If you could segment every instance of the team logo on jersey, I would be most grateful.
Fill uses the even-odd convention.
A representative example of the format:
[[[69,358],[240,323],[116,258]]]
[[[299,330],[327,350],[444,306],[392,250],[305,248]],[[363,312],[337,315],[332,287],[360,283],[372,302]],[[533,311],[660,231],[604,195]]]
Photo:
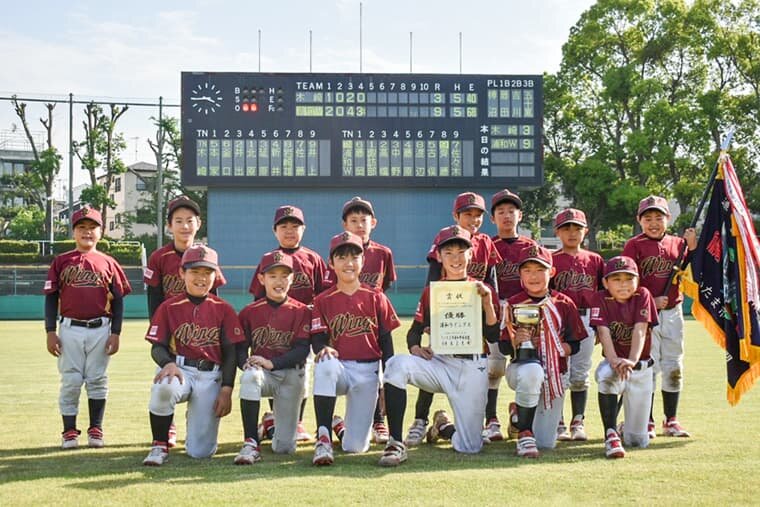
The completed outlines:
[[[288,350],[294,334],[293,331],[278,330],[268,325],[254,329],[251,334],[252,350],[254,351],[262,349],[277,350]]]
[[[305,273],[300,271],[294,273],[293,281],[289,290],[292,291],[295,289],[313,289],[312,282],[309,276]]]
[[[613,322],[609,324],[609,328],[612,340],[624,346],[630,346],[632,339],[633,326],[629,326],[622,322]]]
[[[359,279],[361,283],[365,283],[373,287],[380,287],[381,273],[360,273]]]
[[[657,256],[650,256],[643,260],[640,265],[640,270],[642,278],[648,276],[654,276],[660,278],[668,278],[673,268],[674,262],[672,260]]]
[[[372,333],[374,329],[377,329],[377,318],[360,315],[356,315],[346,312],[335,316],[332,320],[329,327],[332,332],[332,336],[337,337],[354,337]]]
[[[203,327],[193,323],[186,323],[180,325],[174,332],[174,339],[186,347],[199,349],[204,347],[217,346],[220,344],[220,327]]]
[[[105,287],[106,285],[103,273],[96,272],[86,269],[85,269],[78,265],[69,265],[60,273],[59,282],[61,286],[81,287]]]
[[[496,269],[497,275],[499,279],[504,281],[515,280],[519,280],[519,266],[517,263],[513,263],[507,260],[505,260],[498,264]]]
[[[592,307],[591,310],[590,318],[592,319],[596,319],[600,317],[600,308],[596,307]]]
[[[185,287],[185,283],[183,279],[178,276],[174,274],[170,274],[163,277],[162,281],[162,285],[165,296],[170,297],[178,295],[184,293]]]
[[[555,288],[560,291],[571,289],[575,291],[586,289],[594,290],[594,285],[595,277],[591,275],[582,272],[568,271],[563,271],[555,276],[553,280]]]

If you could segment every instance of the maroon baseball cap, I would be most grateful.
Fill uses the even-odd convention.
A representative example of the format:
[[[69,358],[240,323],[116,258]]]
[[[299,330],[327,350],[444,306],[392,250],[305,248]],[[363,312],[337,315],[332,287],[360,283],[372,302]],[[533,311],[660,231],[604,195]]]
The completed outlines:
[[[342,218],[344,221],[349,211],[356,208],[363,209],[372,216],[375,217],[374,211],[372,205],[369,201],[365,200],[358,196],[355,196],[344,204],[342,210]]]
[[[363,244],[361,239],[358,235],[351,233],[347,231],[344,231],[332,237],[330,243],[329,254],[331,257],[335,250],[341,246],[349,244],[357,246],[361,250],[363,251]]]
[[[276,267],[283,267],[288,268],[291,272],[294,270],[292,256],[279,250],[275,250],[264,254],[259,263],[260,272],[264,273]]]
[[[502,203],[506,202],[510,202],[514,204],[520,210],[524,204],[518,195],[506,188],[494,194],[491,199],[491,213],[493,216],[495,207]]]
[[[628,273],[638,277],[639,275],[638,267],[633,259],[627,256],[617,256],[612,258],[605,264],[604,273],[604,279],[615,273]]]
[[[455,213],[459,213],[469,209],[478,209],[484,212],[486,211],[484,198],[480,195],[472,192],[466,192],[458,195],[454,201],[453,212]]]
[[[173,213],[179,208],[183,207],[189,209],[194,212],[197,216],[201,216],[201,210],[199,205],[194,201],[184,194],[174,199],[169,202],[167,208],[167,220],[171,219]]]
[[[566,224],[576,224],[587,228],[587,222],[585,214],[583,211],[573,208],[568,208],[556,214],[554,228],[556,229],[561,227]]]
[[[276,226],[280,222],[285,219],[294,219],[305,225],[304,215],[301,209],[291,205],[285,205],[278,208],[275,213],[273,225]]]
[[[182,268],[186,270],[195,267],[207,267],[217,271],[219,270],[218,259],[218,255],[215,250],[205,245],[197,244],[188,248],[183,254],[181,261]]]
[[[669,208],[667,200],[664,197],[651,195],[639,201],[637,216],[639,218],[642,214],[651,209],[657,210],[663,213],[668,216],[670,216]]]
[[[536,262],[548,268],[553,267],[553,258],[551,252],[546,248],[536,245],[532,245],[522,249],[519,254],[518,263],[520,267],[525,263],[531,261]]]
[[[72,217],[72,226],[76,226],[78,222],[87,219],[92,221],[96,223],[97,225],[102,227],[102,216],[99,210],[88,206],[84,206],[75,212]]]
[[[469,231],[458,225],[452,225],[443,228],[439,231],[434,240],[435,247],[439,250],[447,243],[454,241],[461,241],[465,243],[470,247],[472,246],[471,238],[471,234]]]

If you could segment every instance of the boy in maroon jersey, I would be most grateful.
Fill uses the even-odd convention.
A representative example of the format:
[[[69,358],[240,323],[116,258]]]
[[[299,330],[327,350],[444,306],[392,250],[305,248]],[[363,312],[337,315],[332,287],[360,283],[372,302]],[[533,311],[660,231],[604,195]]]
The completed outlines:
[[[187,454],[195,458],[208,458],[216,452],[219,420],[230,412],[235,373],[235,344],[245,339],[236,314],[231,305],[211,293],[219,267],[217,253],[205,245],[195,245],[187,249],[182,257],[180,273],[185,283],[185,293],[167,300],[159,306],[151,322],[146,338],[152,345],[151,355],[160,369],[154,378],[149,405],[150,419],[153,441],[150,453],[143,461],[144,466],[161,466],[168,458],[168,434],[176,403],[187,402],[187,437],[185,443]]]
[[[647,448],[649,441],[648,424],[653,382],[649,369],[653,364],[650,354],[652,327],[657,326],[657,315],[653,298],[647,289],[638,285],[638,269],[633,259],[623,256],[611,258],[605,267],[603,284],[606,290],[597,292],[592,301],[591,320],[603,349],[604,360],[598,365],[595,376],[599,387],[598,398],[600,411],[605,433],[605,450],[607,458],[621,458],[626,455],[615,426],[618,407],[618,396],[622,395],[626,419],[623,431],[624,444]]]
[[[238,314],[247,341],[237,344],[237,364],[243,371],[240,378],[240,403],[244,434],[244,445],[234,460],[235,464],[252,464],[261,460],[257,434],[259,410],[261,397],[272,397],[274,401],[274,411],[278,422],[272,436],[272,450],[276,453],[294,453],[296,449],[296,432],[300,407],[304,393],[304,366],[309,350],[311,312],[306,305],[288,296],[288,290],[293,278],[293,261],[290,255],[277,250],[265,254],[259,263],[261,283],[266,289],[266,297],[249,304]]]
[[[123,297],[131,292],[131,287],[120,265],[111,257],[98,251],[96,247],[102,233],[102,218],[100,212],[93,208],[83,207],[72,215],[73,236],[76,245],[74,250],[56,256],[51,265],[44,285],[45,301],[45,324],[48,352],[58,358],[58,367],[61,377],[59,404],[63,420],[62,449],[77,448],[79,432],[76,425],[81,388],[83,383],[87,389],[89,414],[88,446],[99,448],[104,446],[102,423],[108,390],[107,368],[110,356],[118,352],[123,314]],[[61,318],[58,332],[57,325],[59,306]]]
[[[567,295],[549,289],[550,279],[554,272],[551,253],[543,247],[534,245],[524,248],[521,252],[518,263],[523,290],[508,299],[504,317],[504,331],[511,340],[513,348],[512,360],[507,368],[506,377],[508,384],[515,392],[518,437],[516,452],[519,457],[533,458],[538,457],[540,449],[555,447],[557,438],[556,429],[561,415],[564,398],[563,374],[567,372],[567,358],[578,351],[587,334],[574,303]],[[512,307],[521,304],[540,305],[540,323],[536,326],[514,326],[512,322]]]
[[[593,336],[593,331],[589,326],[589,310],[592,296],[601,289],[604,261],[600,255],[582,248],[582,244],[588,231],[586,217],[583,211],[572,208],[568,208],[556,214],[554,229],[562,244],[561,248],[551,254],[556,272],[551,281],[551,287],[571,298],[577,306],[588,336]],[[569,433],[562,417],[557,428],[558,440],[569,440],[586,441],[587,437],[584,427],[585,411],[594,343],[594,339],[581,340],[581,347],[578,353],[569,358],[569,388],[571,392],[572,419]]]
[[[313,465],[331,465],[333,461],[331,430],[335,432],[345,452],[365,452],[369,447],[372,422],[380,381],[379,375],[381,364],[393,355],[393,343],[391,333],[400,323],[391,303],[382,291],[363,284],[359,281],[363,260],[363,242],[358,236],[346,231],[333,237],[330,243],[329,263],[336,274],[336,285],[315,297],[312,315],[312,341],[316,359],[314,375],[314,403],[318,429]],[[336,398],[339,394],[347,396],[345,425],[333,419]]]
[[[691,252],[697,247],[696,233],[693,228],[685,229],[683,239],[666,233],[670,215],[666,198],[652,195],[641,200],[638,207],[637,219],[642,229],[642,233],[628,240],[623,248],[623,255],[633,258],[638,267],[641,285],[649,290],[657,306],[659,325],[652,331],[652,357],[654,361],[653,377],[655,387],[658,373],[662,373],[662,394],[665,417],[663,424],[663,434],[667,436],[686,437],[691,436],[680,424],[677,418],[677,411],[680,393],[683,386],[684,325],[682,307],[683,296],[677,283],[666,287],[673,269],[679,268],[676,263],[686,248]],[[655,425],[652,413],[648,429],[650,438],[655,438]],[[688,263],[690,253],[683,264]]]
[[[471,235],[471,257],[468,267],[468,276],[476,280],[485,281],[490,287],[496,287],[496,275],[495,268],[502,260],[492,240],[488,235],[478,232],[483,222],[484,215],[486,210],[484,197],[472,192],[465,192],[458,195],[453,204],[452,215],[456,224],[468,231]],[[429,413],[433,398],[433,394],[420,389],[415,409],[415,419],[409,430],[405,441],[408,446],[419,445],[426,433]],[[489,394],[486,411],[486,434],[489,439],[496,440],[502,439],[496,416],[496,390]],[[438,246],[434,241],[426,257],[429,264],[427,283],[439,280],[442,275],[442,264],[440,260]]]
[[[328,276],[327,267],[319,254],[301,244],[306,227],[304,215],[301,209],[291,205],[285,205],[278,208],[275,212],[273,224],[274,234],[278,242],[278,250],[293,256],[293,280],[288,296],[307,305],[312,304],[314,297],[331,285]],[[259,267],[254,274],[248,291],[257,299],[265,298],[265,290],[258,278],[260,271]],[[273,434],[275,421],[272,413],[267,411],[264,415],[260,438],[268,437]],[[311,436],[305,429],[302,422],[308,391],[307,385],[303,402],[301,408],[297,432],[299,441],[309,441]],[[306,362],[305,377],[308,385],[312,363],[311,358]]]

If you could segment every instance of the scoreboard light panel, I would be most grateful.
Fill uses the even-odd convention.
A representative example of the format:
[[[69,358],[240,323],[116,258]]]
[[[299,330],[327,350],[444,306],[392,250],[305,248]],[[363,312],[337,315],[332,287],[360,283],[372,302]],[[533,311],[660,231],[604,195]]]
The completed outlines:
[[[327,74],[182,72],[183,185],[217,187],[233,186],[272,187],[284,186],[335,187],[348,186],[385,187],[398,186],[471,188],[478,187],[533,187],[543,183],[542,127],[543,123],[543,84],[541,75]]]

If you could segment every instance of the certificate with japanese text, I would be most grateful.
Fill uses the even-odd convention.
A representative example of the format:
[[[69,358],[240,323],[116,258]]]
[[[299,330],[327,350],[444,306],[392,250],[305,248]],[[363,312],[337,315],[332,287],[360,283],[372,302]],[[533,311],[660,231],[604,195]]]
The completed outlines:
[[[431,347],[436,354],[479,354],[483,353],[482,324],[482,303],[476,288],[476,282],[443,282],[430,282],[430,339]]]

